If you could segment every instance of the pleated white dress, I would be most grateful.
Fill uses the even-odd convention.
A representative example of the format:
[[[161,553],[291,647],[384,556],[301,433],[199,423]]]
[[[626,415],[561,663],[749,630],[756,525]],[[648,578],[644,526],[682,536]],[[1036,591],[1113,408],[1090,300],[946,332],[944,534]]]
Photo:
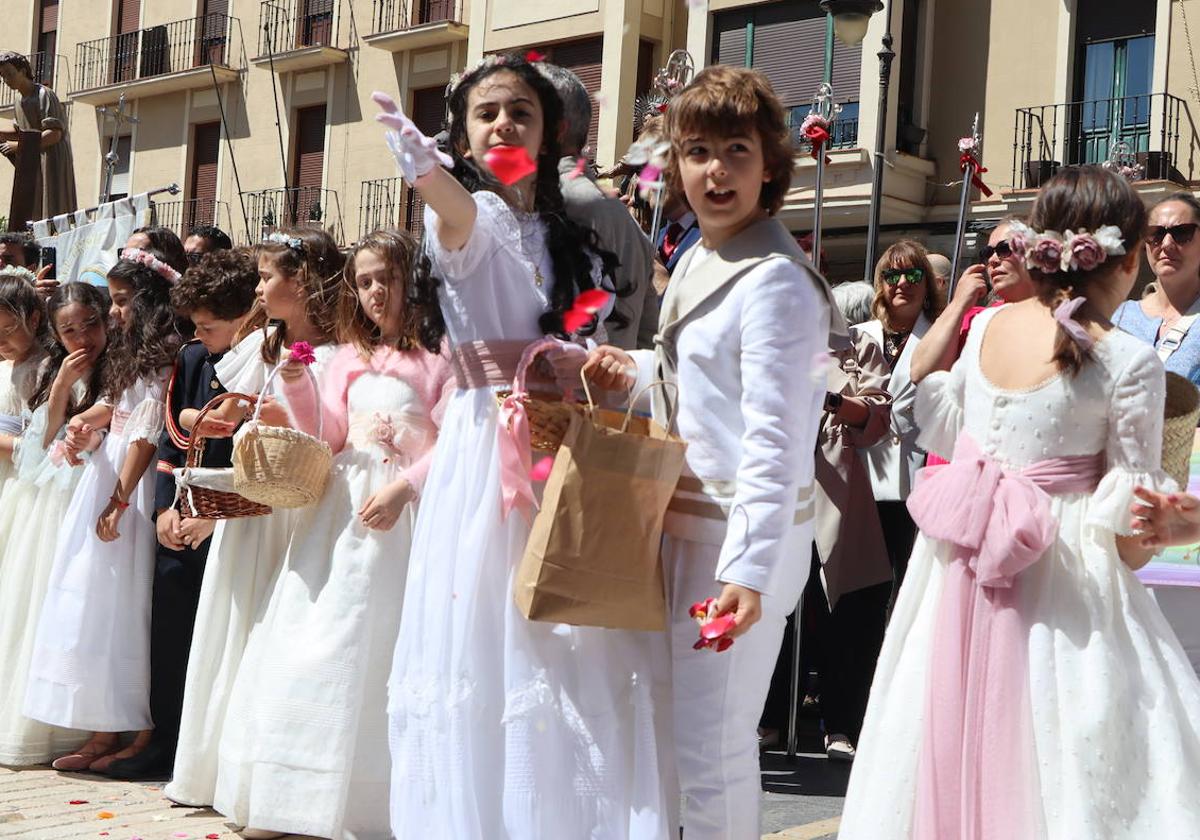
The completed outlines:
[[[97,538],[96,525],[116,485],[117,476],[133,441],[143,441],[156,446],[163,427],[164,372],[136,381],[117,399],[109,434],[87,463],[62,522],[64,530],[58,545],[37,630],[24,709],[26,716],[58,726],[101,732],[122,732],[152,728],[149,706],[149,659],[151,594],[156,540],[153,522],[155,487],[154,469],[148,469],[129,498],[130,506],[119,521],[119,539],[106,543]]]
[[[292,531],[307,509],[279,509],[266,516],[223,520],[216,525],[205,567],[189,657],[180,730],[173,777],[163,792],[175,802],[206,807],[214,802],[218,769],[218,749],[229,706],[230,695],[252,627],[261,620],[271,584],[280,567]],[[226,353],[216,365],[216,376],[228,392],[259,394],[264,386],[270,368],[261,358],[264,331],[255,331]],[[325,364],[333,357],[334,345],[316,346],[313,373],[320,379]],[[286,405],[286,399],[278,392],[275,397]]]
[[[371,495],[402,476],[419,489],[436,436],[437,402],[451,376],[447,361],[420,352],[404,353],[382,347],[368,363],[353,346],[345,346],[325,370],[325,435],[337,453],[326,492],[297,526],[261,623],[252,633],[230,698],[231,718],[222,735],[215,808],[240,825],[339,840],[386,840],[391,837],[388,814],[387,679],[399,625],[415,509],[411,504],[389,531],[369,530],[356,517]],[[318,424],[307,415],[297,425],[314,434]],[[289,389],[291,404],[299,409],[306,401]]]
[[[991,385],[978,367],[982,335],[999,308],[976,318],[962,356],[951,371],[930,375],[917,390],[917,416],[923,448],[949,458],[960,432],[968,435],[987,456],[1014,470],[1052,458],[1104,454],[1107,469],[1094,492],[1050,496],[1058,534],[1050,549],[1015,578],[1015,610],[1026,630],[1027,681],[1012,688],[1011,703],[1027,707],[1027,725],[1014,735],[1032,746],[1026,779],[1031,813],[1021,815],[1019,802],[997,822],[980,821],[963,829],[955,840],[1077,840],[1081,838],[1197,840],[1200,829],[1200,682],[1153,598],[1118,556],[1113,535],[1128,532],[1134,486],[1170,488],[1174,483],[1160,470],[1164,387],[1164,368],[1152,349],[1131,336],[1114,330],[1095,346],[1092,359],[1075,378],[1062,374],[1035,388],[1015,392]],[[929,734],[926,707],[939,606],[951,556],[950,545],[919,535],[879,658],[864,727],[845,802],[838,840],[909,840],[914,837],[921,755]]]
[[[89,733],[52,726],[26,717],[22,711],[37,624],[49,579],[64,515],[83,470],[50,463],[43,443],[48,413],[44,405],[33,413],[22,433],[12,463],[12,476],[0,492],[0,633],[0,764],[18,766],[41,764],[82,745]],[[12,393],[12,397],[32,390],[34,376],[17,365],[19,383]],[[23,406],[9,403],[5,409],[17,417]],[[83,383],[77,383],[76,396],[82,396]]]
[[[673,774],[659,766],[658,745],[670,739],[669,711],[654,704],[649,676],[655,668],[666,668],[665,636],[527,621],[514,606],[511,581],[530,531],[519,511],[502,517],[495,389],[458,390],[448,407],[422,500],[411,552],[406,598],[389,689],[393,778],[391,791],[393,831],[398,840],[498,840],[666,838],[676,836],[670,815],[678,811],[677,793],[664,781]],[[549,279],[540,287],[535,277],[553,278],[541,221],[536,216],[515,213],[496,194],[476,193],[478,212],[471,238],[460,251],[448,252],[429,239],[451,346],[475,340],[537,340],[539,315],[548,308]],[[427,209],[426,230],[434,229],[435,216]]]

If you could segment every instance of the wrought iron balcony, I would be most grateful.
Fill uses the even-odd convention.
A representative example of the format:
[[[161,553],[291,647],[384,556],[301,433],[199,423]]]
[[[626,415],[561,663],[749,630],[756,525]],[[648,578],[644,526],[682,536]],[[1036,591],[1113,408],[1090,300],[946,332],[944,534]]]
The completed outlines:
[[[72,97],[95,105],[116,100],[116,89],[128,87],[138,96],[178,91],[211,84],[210,66],[216,68],[220,81],[229,81],[237,77],[231,39],[235,18],[219,14],[209,14],[135,31],[79,43],[76,50],[76,73],[71,86]]]
[[[199,226],[214,226],[232,234],[232,221],[229,205],[225,202],[207,198],[175,201],[157,202],[153,204],[155,224],[175,231],[182,239],[187,237],[193,229]]]
[[[242,192],[249,226],[248,235],[253,243],[271,233],[284,228],[309,227],[328,230],[340,244],[344,241],[341,208],[337,192],[316,187],[299,187]]]
[[[466,39],[468,30],[464,18],[464,0],[373,0],[371,35],[364,39],[373,45],[392,50],[403,50]]]
[[[1116,143],[1123,143],[1133,152],[1144,169],[1146,180],[1167,180],[1185,184],[1193,180],[1200,141],[1187,102],[1170,94],[1160,93],[1029,107],[1017,109],[1013,140],[1014,158],[1012,182],[1015,187],[1031,189],[1039,187],[1064,165],[1095,164],[1107,161]]]
[[[56,76],[60,77],[60,81],[65,81],[65,74],[55,72],[60,61],[65,62],[65,57],[52,53],[41,52],[25,55],[33,71],[34,81],[54,89]],[[18,96],[17,92],[5,86],[0,86],[0,110],[12,108],[15,106]]]
[[[376,230],[402,228],[419,237],[423,230],[423,202],[415,191],[405,185],[401,179],[396,177],[364,181],[361,185],[359,238],[363,237]]]
[[[829,145],[829,149],[842,149],[855,148],[858,144],[858,132],[859,120],[857,114],[857,103],[852,103],[855,107],[854,116],[840,115],[833,125]],[[798,106],[789,112],[790,125],[794,146],[798,148],[807,148],[807,142],[801,133],[801,126],[809,111],[809,106]]]
[[[297,71],[339,62],[346,59],[346,46],[340,36],[340,19],[337,0],[264,0],[260,6],[258,57],[254,59],[255,64],[273,66],[277,72]]]

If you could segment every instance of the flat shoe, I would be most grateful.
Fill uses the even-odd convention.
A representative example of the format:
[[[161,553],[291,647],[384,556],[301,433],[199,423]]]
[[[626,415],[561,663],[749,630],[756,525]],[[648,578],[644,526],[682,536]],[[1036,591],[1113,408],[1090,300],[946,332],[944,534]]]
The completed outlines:
[[[119,745],[115,744],[108,749],[96,751],[83,751],[62,756],[54,760],[51,764],[52,769],[62,771],[80,771],[89,770],[93,763],[107,756],[114,754],[120,749]]]

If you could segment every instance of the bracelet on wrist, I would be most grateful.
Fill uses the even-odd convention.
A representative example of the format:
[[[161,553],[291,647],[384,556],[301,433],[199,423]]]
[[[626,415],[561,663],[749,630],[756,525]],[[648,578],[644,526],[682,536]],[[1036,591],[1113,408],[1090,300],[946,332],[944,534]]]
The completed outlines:
[[[130,506],[130,502],[122,501],[115,493],[110,497],[110,501],[114,503],[119,510],[127,510]]]

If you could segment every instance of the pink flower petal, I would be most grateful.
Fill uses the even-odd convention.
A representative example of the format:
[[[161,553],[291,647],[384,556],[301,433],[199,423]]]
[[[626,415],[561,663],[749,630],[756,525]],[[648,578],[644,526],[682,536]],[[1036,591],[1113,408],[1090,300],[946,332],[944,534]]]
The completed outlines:
[[[602,289],[591,289],[582,292],[577,296],[573,304],[573,308],[592,314],[598,313],[607,305],[612,296],[610,293]]]
[[[510,186],[537,171],[537,166],[523,146],[501,145],[491,148],[485,155],[485,160],[492,173],[504,184]]]
[[[701,637],[705,639],[716,639],[731,631],[736,625],[735,619],[733,613],[725,613],[702,626],[700,630]]]
[[[206,840],[219,840],[220,834],[213,833],[206,835]]]
[[[598,92],[593,95],[593,100],[597,109],[604,109],[607,105],[607,97]]]
[[[725,651],[734,644],[734,639],[726,637],[721,637],[716,643],[715,651],[719,653]]]
[[[715,602],[715,598],[710,597],[702,601],[695,602],[689,609],[689,616],[693,618],[706,617],[710,606]]]
[[[564,331],[568,333],[574,333],[585,327],[592,321],[593,317],[590,313],[577,309],[573,309],[564,313],[563,320]]]
[[[554,461],[552,457],[546,456],[539,460],[531,469],[529,475],[531,481],[539,482],[546,481],[550,474]]]
[[[525,54],[525,60],[531,63],[542,62],[546,60],[546,55],[536,49],[530,49]]]
[[[574,169],[565,177],[569,180],[573,180],[584,173],[587,161],[585,157],[578,157]]]
[[[298,341],[291,345],[289,349],[289,359],[303,365],[307,366],[313,364],[316,358],[314,348],[308,342]]]

